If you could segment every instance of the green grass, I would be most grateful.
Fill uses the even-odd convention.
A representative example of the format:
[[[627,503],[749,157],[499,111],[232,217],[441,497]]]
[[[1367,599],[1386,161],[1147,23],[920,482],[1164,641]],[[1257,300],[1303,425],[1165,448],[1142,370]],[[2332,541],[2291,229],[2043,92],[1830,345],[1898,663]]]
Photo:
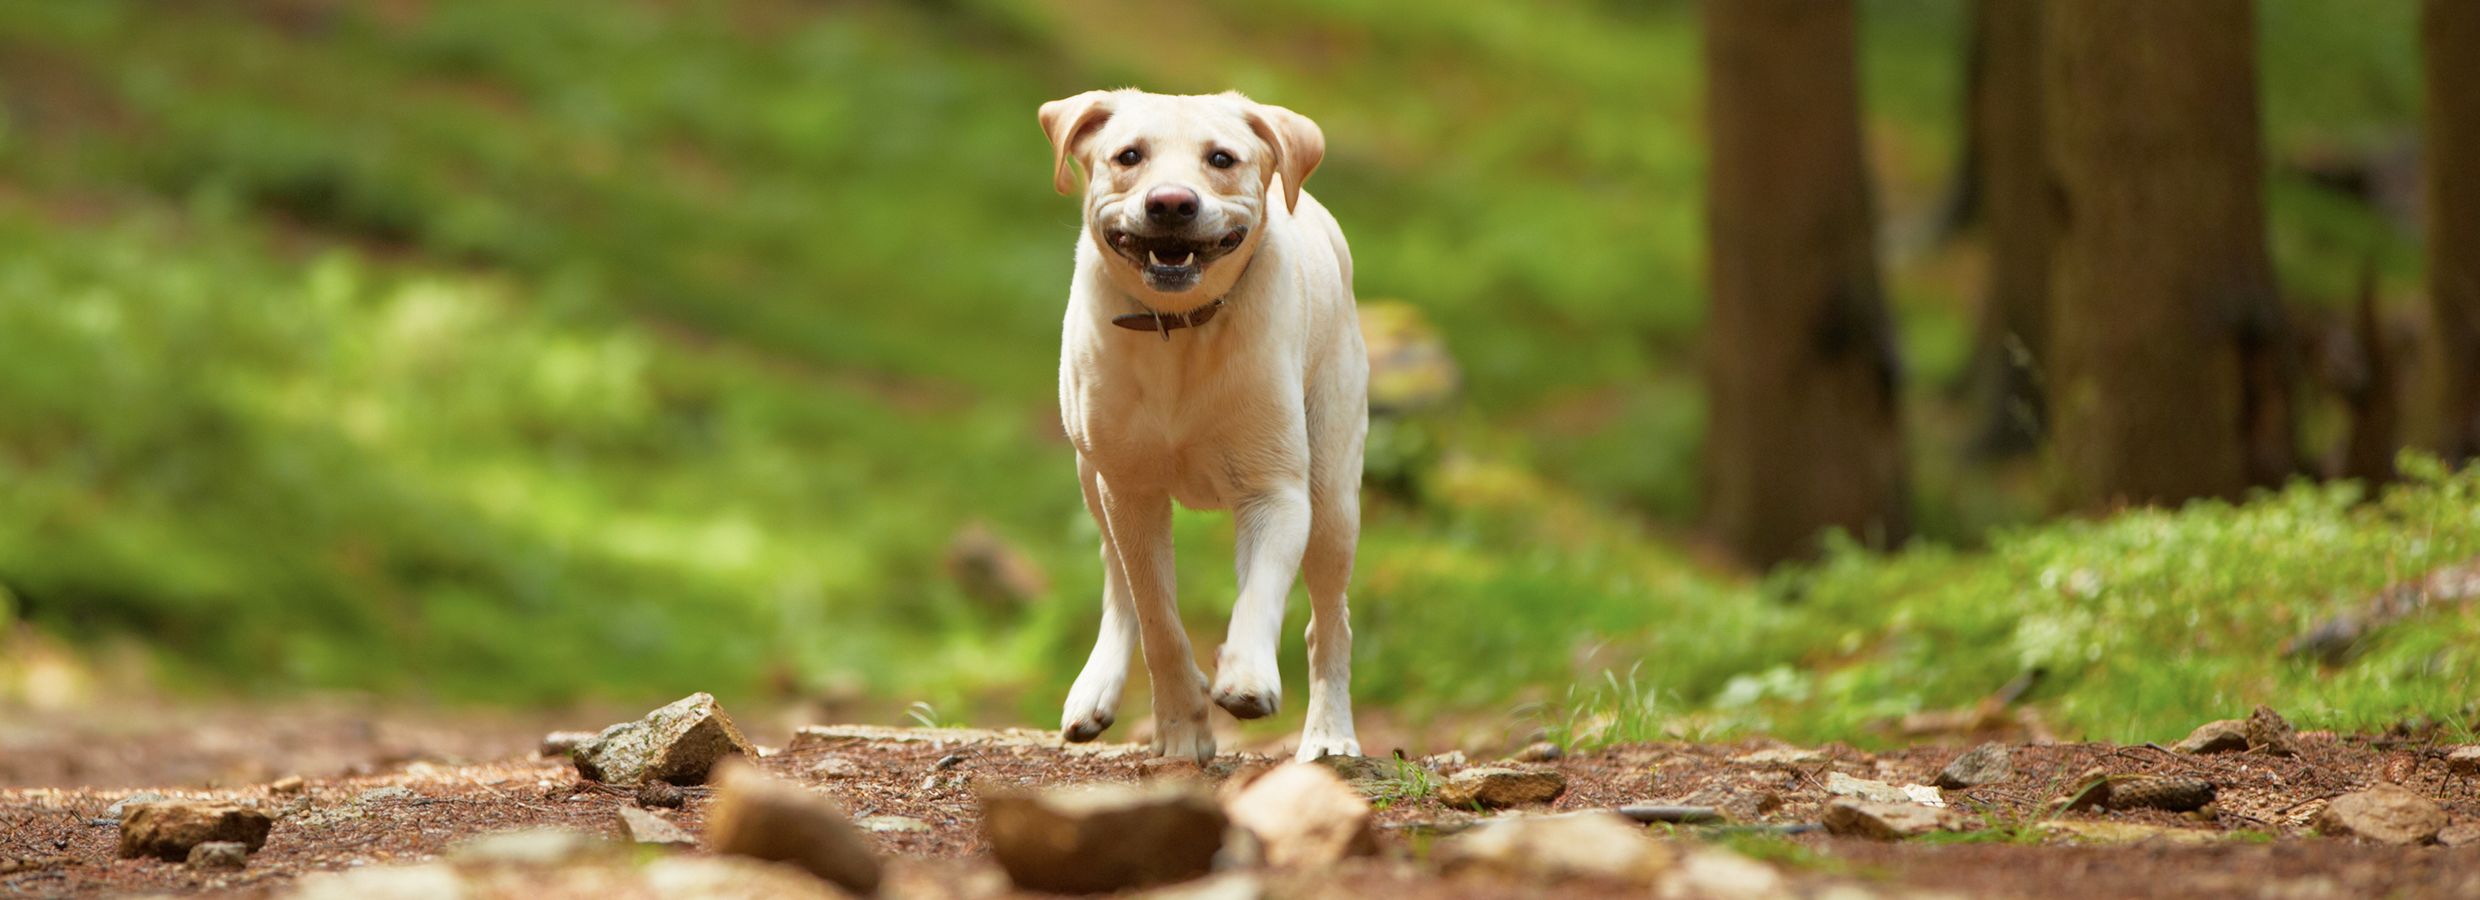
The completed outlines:
[[[1568,736],[1866,735],[1885,716],[1967,702],[2035,664],[2051,672],[2034,700],[2062,726],[2104,736],[2158,736],[2175,724],[2269,700],[2305,722],[2366,727],[2398,715],[2463,716],[2471,620],[2458,612],[2411,624],[2332,674],[2272,660],[2266,642],[2390,579],[2477,552],[2466,477],[2437,477],[2363,507],[2343,488],[2298,488],[2251,504],[2031,527],[2025,489],[1958,465],[1952,397],[1971,331],[1968,245],[1888,265],[1907,356],[1926,545],[1890,560],[1851,553],[1758,582],[1710,567],[1690,542],[1702,400],[1693,377],[1703,308],[1699,49],[1690,5],[1547,2],[1521,8],[1292,0],[1178,13],[1217,39],[1166,53],[1110,1],[966,0],[942,4],[439,2],[408,18],[377,7],[89,1],[0,7],[0,609],[85,643],[143,638],[165,681],[201,690],[343,688],[458,702],[656,701],[688,691],[869,697],[891,722],[914,700],[942,721],[1048,722],[1091,637],[1099,577],[1050,383],[1075,204],[1051,194],[1034,105],[1094,85],[1248,91],[1317,117],[1333,150],[1312,185],[1352,233],[1362,297],[1406,299],[1437,325],[1465,372],[1457,409],[1377,426],[1394,487],[1372,495],[1354,597],[1362,703],[1410,718],[1532,709]],[[2407,121],[2406,3],[2278,0],[2265,13],[2269,132],[2275,157]],[[1958,3],[1864,3],[1867,127],[1890,234],[1935,208],[1953,158]],[[2417,280],[2418,252],[2387,222],[2292,181],[2271,191],[2276,259],[2303,304],[2335,305],[2371,253],[2391,288]],[[940,571],[947,538],[977,520],[1016,541],[1051,573],[1051,592],[1020,608],[977,604]],[[1180,515],[1182,604],[1207,648],[1232,600],[1224,516]],[[1303,698],[1297,637],[1284,650],[1294,718]]]

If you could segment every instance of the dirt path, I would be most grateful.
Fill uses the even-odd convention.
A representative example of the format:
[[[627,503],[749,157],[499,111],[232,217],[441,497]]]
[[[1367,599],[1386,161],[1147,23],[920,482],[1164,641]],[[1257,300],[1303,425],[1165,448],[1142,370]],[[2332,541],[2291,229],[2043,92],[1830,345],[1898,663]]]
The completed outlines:
[[[2012,746],[2013,780],[1945,794],[1979,829],[1892,843],[1814,831],[1837,775],[1901,784],[1929,781],[1962,747],[1920,747],[1880,754],[1745,742],[1726,745],[1629,745],[1545,763],[1567,775],[1569,791],[1542,813],[1654,802],[1717,806],[1734,826],[1677,829],[1676,840],[1716,843],[1776,865],[1795,894],[1903,895],[1922,891],[1973,896],[2480,896],[2480,847],[2395,847],[2313,836],[2312,822],[2329,798],[2389,780],[2441,804],[2455,827],[2480,823],[2480,782],[2451,772],[2437,749],[2406,740],[2301,735],[2297,757],[2236,754],[2189,756],[2149,747],[2070,744]],[[554,825],[621,837],[618,811],[632,795],[579,780],[566,760],[537,758],[531,750],[547,721],[371,716],[348,709],[183,714],[156,718],[156,727],[93,725],[90,718],[0,717],[0,897],[139,892],[280,895],[305,873],[428,859],[480,833]],[[1242,778],[1274,761],[1252,755],[1226,756],[1207,769],[1150,760],[1126,744],[1066,748],[1037,733],[848,727],[771,745],[764,768],[832,796],[856,816],[903,816],[929,828],[872,835],[892,858],[888,896],[1006,896],[1009,891],[979,836],[977,790],[988,786],[1175,777]],[[1443,876],[1424,859],[1435,837],[1477,817],[1426,797],[1427,770],[1383,764],[1394,778],[1380,789],[1383,855],[1333,871],[1265,873],[1266,896],[1644,896],[1641,886],[1513,882],[1478,873]],[[169,796],[238,800],[280,813],[266,845],[241,872],[210,873],[171,863],[115,859],[116,827],[101,823],[110,804],[143,788]],[[2048,803],[2093,769],[2203,778],[2219,790],[2210,812],[2048,812]],[[690,788],[685,807],[661,813],[695,834],[703,824],[707,791]],[[1460,766],[1450,758],[1431,762],[1439,778]]]

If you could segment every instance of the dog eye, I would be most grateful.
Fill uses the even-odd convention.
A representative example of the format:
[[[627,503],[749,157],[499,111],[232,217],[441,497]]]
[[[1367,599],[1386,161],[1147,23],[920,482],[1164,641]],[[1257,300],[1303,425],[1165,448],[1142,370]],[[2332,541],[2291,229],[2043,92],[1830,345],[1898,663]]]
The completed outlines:
[[[1208,162],[1216,168],[1227,169],[1236,165],[1237,159],[1230,153],[1217,150],[1208,157]]]
[[[1142,160],[1142,154],[1134,148],[1127,148],[1113,158],[1119,164],[1125,166],[1133,166]]]

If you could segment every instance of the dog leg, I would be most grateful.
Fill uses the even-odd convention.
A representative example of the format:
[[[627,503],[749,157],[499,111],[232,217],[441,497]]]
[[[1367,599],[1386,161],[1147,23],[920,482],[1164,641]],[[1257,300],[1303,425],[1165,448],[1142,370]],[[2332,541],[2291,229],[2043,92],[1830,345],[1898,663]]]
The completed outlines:
[[[1132,652],[1138,641],[1138,622],[1130,598],[1125,570],[1111,541],[1094,470],[1080,454],[1079,473],[1088,512],[1103,531],[1100,554],[1104,567],[1104,590],[1100,626],[1094,648],[1068,696],[1062,719],[1062,735],[1068,742],[1091,742],[1114,723]]]
[[[1309,663],[1309,699],[1297,760],[1311,761],[1327,755],[1358,756],[1362,753],[1355,731],[1350,696],[1351,633],[1346,588],[1352,572],[1359,527],[1357,483],[1328,491],[1319,498],[1304,561],[1304,576],[1313,606],[1307,632]]]
[[[1108,478],[1097,478],[1110,539],[1120,561],[1142,638],[1141,643],[1153,689],[1156,732],[1154,747],[1157,756],[1211,760],[1216,744],[1208,726],[1205,682],[1178,616],[1169,496],[1159,491],[1134,495],[1113,489]]]
[[[1236,545],[1240,587],[1225,642],[1218,656],[1213,701],[1239,719],[1253,719],[1273,715],[1280,707],[1281,686],[1276,654],[1286,606],[1308,538],[1311,514],[1305,491],[1295,487],[1280,487],[1260,492],[1236,506]]]

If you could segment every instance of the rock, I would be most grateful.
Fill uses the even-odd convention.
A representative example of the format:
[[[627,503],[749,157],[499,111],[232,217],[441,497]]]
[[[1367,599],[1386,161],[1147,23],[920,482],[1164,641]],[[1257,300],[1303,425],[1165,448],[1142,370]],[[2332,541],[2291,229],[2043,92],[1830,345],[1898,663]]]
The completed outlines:
[[[1556,762],[1564,757],[1564,748],[1558,743],[1547,741],[1541,741],[1529,745],[1516,753],[1512,758],[1516,761],[1534,763]]]
[[[631,841],[640,844],[666,846],[695,846],[696,839],[681,828],[649,811],[631,806],[621,806],[616,808]]]
[[[617,846],[603,837],[567,828],[537,828],[488,833],[461,841],[449,849],[447,858],[462,868],[480,868],[498,866],[549,866],[612,856]]]
[[[252,852],[263,846],[273,820],[261,811],[224,803],[161,801],[127,806],[120,821],[119,857],[128,858],[151,856],[171,862],[184,862],[193,848],[206,842],[239,842]]]
[[[2260,705],[2253,711],[2245,726],[2250,751],[2279,756],[2291,756],[2297,753],[2294,727],[2269,707]]]
[[[841,756],[830,756],[816,762],[810,769],[810,775],[824,779],[842,779],[860,777],[863,773],[862,767],[852,760]]]
[[[306,780],[298,775],[281,778],[269,784],[268,788],[271,793],[281,795],[296,794],[302,792],[306,786]]]
[[[245,867],[250,849],[245,843],[230,841],[210,841],[195,845],[188,852],[186,862],[189,867],[196,869],[221,870],[237,870]]]
[[[1676,863],[1676,850],[1649,837],[1644,828],[1617,814],[1600,812],[1498,819],[1450,837],[1438,846],[1433,857],[1448,870],[1482,869],[1521,879],[1590,878],[1648,884]]]
[[[545,735],[538,747],[538,755],[544,757],[569,757],[577,747],[595,739],[596,733],[581,731],[554,731]]]
[[[1935,786],[1946,789],[1962,789],[2011,780],[2015,774],[2009,749],[2002,744],[1991,742],[1982,744],[1952,760],[1939,774],[1934,781]]]
[[[1701,847],[1686,854],[1676,872],[1664,881],[1658,896],[1671,900],[1763,900],[1791,896],[1786,878],[1772,866],[1733,852],[1715,847]]]
[[[1564,793],[1567,783],[1564,774],[1550,770],[1535,770],[1498,767],[1480,767],[1458,772],[1437,788],[1438,802],[1450,807],[1496,809],[1552,801]]]
[[[165,801],[169,799],[164,795],[153,792],[142,791],[127,795],[106,807],[101,817],[93,821],[109,824],[118,824],[130,807],[143,804]]]
[[[539,898],[696,898],[707,900],[846,900],[851,896],[790,867],[739,857],[680,854],[663,856],[640,865],[623,856],[607,854],[556,862],[512,865],[435,862],[403,866],[375,866],[305,875],[289,897],[293,900],[416,900],[420,898],[463,898],[467,900],[535,900]]]
[[[2480,745],[2458,747],[2446,755],[2445,760],[2449,771],[2454,774],[2467,776],[2480,775]]]
[[[1223,844],[1228,819],[1201,784],[1182,779],[1165,779],[1136,784],[1097,784],[1037,790],[1001,790],[982,797],[982,829],[995,857],[1018,888],[1063,893],[1098,893],[1184,880],[1206,874]]]
[[[717,771],[718,792],[707,815],[706,835],[713,851],[793,864],[822,879],[859,894],[874,893],[882,875],[870,842],[828,798],[764,775],[753,765],[735,761]]]
[[[2174,751],[2191,754],[2211,754],[2243,751],[2249,746],[2247,724],[2245,720],[2217,720],[2198,727],[2190,735],[2173,746]]]
[[[926,833],[934,830],[930,824],[919,819],[900,815],[873,815],[859,819],[856,823],[862,830],[874,833]]]
[[[686,795],[679,787],[663,781],[648,781],[639,785],[633,799],[639,806],[647,808],[665,808],[676,809],[685,805]]]
[[[1935,786],[1912,784],[1897,786],[1884,782],[1859,778],[1835,772],[1829,774],[1826,781],[1827,792],[1836,796],[1853,797],[1877,803],[1910,803],[1935,807],[1946,806],[1942,793]]]
[[[1283,765],[1253,780],[1224,806],[1230,822],[1250,832],[1261,842],[1265,861],[1270,865],[1320,867],[1334,864],[1348,857],[1373,854],[1377,849],[1370,803],[1329,768],[1304,762]]]
[[[682,784],[704,784],[712,768],[722,759],[733,754],[755,759],[759,752],[745,739],[710,694],[700,692],[651,712],[642,720],[614,725],[575,747],[572,755],[583,777],[630,788],[650,779]]]
[[[385,786],[364,791],[356,796],[354,803],[365,805],[389,801],[412,799],[417,795],[409,788],[401,786]]]
[[[1742,754],[1733,758],[1732,762],[1747,765],[1786,766],[1806,765],[1824,761],[1828,757],[1822,750],[1792,747],[1778,747]]]
[[[1896,840],[1946,830],[1959,830],[1967,825],[1952,811],[1910,803],[1888,803],[1846,798],[1828,802],[1823,817],[1823,823],[1828,832],[1838,835],[1867,837],[1882,840]]]
[[[1200,880],[1148,890],[1134,895],[1135,900],[1263,900],[1269,893],[1262,879],[1253,874],[1242,872],[1228,872]]]
[[[2460,847],[2480,844],[2480,823],[2463,823],[2449,826],[2439,831],[2436,837],[2437,843],[2447,847]]]
[[[1046,595],[1050,589],[1047,576],[1041,567],[1029,554],[1000,536],[985,523],[976,522],[966,526],[952,537],[946,549],[944,565],[948,575],[964,594],[988,607],[999,609],[1019,608]]]
[[[1421,767],[1437,772],[1463,768],[1469,764],[1468,756],[1460,750],[1453,750],[1443,753],[1422,756],[1417,762]]]
[[[2332,799],[2315,821],[2320,832],[2338,836],[2351,836],[2390,844],[2405,845],[2426,843],[2435,839],[2447,824],[2446,814],[2435,802],[2401,787],[2389,784],[2380,784],[2368,790],[2347,794]]]
[[[1356,790],[1367,796],[1392,790],[1401,779],[1401,764],[1394,760],[1368,757],[1329,755],[1309,763],[1328,768]]]

